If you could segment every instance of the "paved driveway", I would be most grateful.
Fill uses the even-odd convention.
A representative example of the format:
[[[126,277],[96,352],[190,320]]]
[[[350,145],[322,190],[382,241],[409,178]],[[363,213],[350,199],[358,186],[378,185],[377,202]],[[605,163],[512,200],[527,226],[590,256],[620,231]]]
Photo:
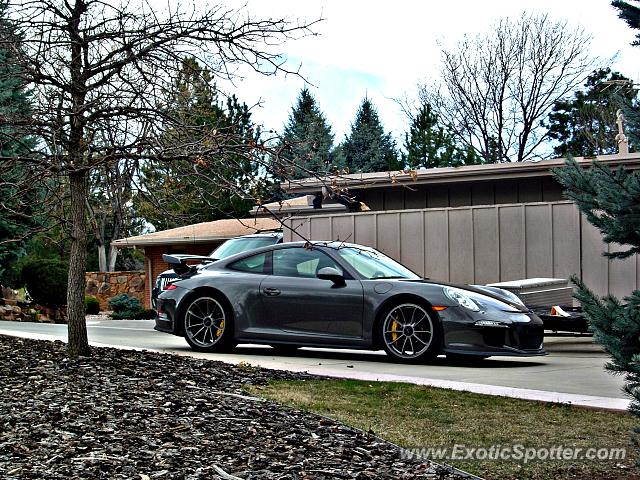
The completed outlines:
[[[444,357],[440,357],[431,365],[403,365],[390,362],[384,353],[351,350],[304,349],[289,355],[277,354],[269,347],[250,345],[239,346],[232,354],[205,354],[193,352],[182,338],[153,331],[153,321],[121,321],[88,319],[89,341],[95,345],[106,345],[127,348],[139,348],[226,361],[232,363],[245,362],[270,368],[279,368],[348,378],[401,381],[485,393],[541,400],[566,402],[591,406],[620,409],[626,408],[628,401],[622,391],[623,380],[604,371],[607,355],[587,337],[549,337],[544,341],[549,356],[525,358],[494,357],[469,366],[461,366],[449,363]],[[66,340],[66,325],[7,322],[0,320],[0,333],[38,338]]]

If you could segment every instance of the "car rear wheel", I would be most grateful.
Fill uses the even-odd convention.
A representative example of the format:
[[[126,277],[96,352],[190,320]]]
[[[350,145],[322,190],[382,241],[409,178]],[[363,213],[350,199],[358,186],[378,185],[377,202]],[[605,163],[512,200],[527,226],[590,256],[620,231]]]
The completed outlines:
[[[381,329],[380,335],[383,347],[389,356],[396,360],[409,363],[424,361],[433,358],[438,355],[441,343],[441,333],[440,324],[433,317],[425,306],[412,302],[405,302],[390,306],[382,315],[382,320],[379,325]]]
[[[211,352],[228,350],[233,347],[233,320],[230,312],[220,300],[211,296],[202,296],[193,299],[189,304],[184,315],[184,329],[185,339],[194,350]]]

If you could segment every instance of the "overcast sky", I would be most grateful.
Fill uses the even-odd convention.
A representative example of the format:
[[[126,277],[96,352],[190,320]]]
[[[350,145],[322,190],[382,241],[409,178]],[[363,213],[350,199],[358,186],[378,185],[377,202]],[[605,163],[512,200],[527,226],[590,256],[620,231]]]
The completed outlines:
[[[320,35],[289,42],[283,48],[292,67],[301,64],[301,73],[314,85],[309,87],[333,128],[337,144],[349,130],[358,106],[365,95],[372,99],[386,128],[399,139],[407,128],[406,120],[393,100],[406,94],[414,96],[417,83],[437,76],[439,66],[441,45],[453,46],[465,35],[487,31],[492,23],[500,17],[517,17],[523,12],[548,13],[555,19],[567,19],[572,26],[581,27],[592,36],[591,53],[605,60],[614,58],[613,68],[636,81],[640,82],[640,47],[629,47],[635,34],[618,16],[608,0],[459,0],[452,2],[349,0],[248,0],[247,7],[252,16],[290,17],[309,20],[325,18],[315,29]],[[281,132],[293,104],[304,82],[296,76],[261,77],[255,74],[249,74],[236,83],[235,91],[239,98],[249,104],[262,100],[262,106],[254,109],[254,120]],[[227,0],[226,5],[235,7],[245,4],[244,0]]]

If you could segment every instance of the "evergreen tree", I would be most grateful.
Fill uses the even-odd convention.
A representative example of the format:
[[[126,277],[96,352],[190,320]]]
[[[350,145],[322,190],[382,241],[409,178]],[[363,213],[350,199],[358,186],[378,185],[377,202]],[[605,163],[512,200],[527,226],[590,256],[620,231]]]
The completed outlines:
[[[583,90],[577,91],[572,99],[556,101],[546,124],[549,130],[549,136],[559,142],[553,152],[561,158],[567,155],[578,156],[591,156],[617,153],[618,148],[615,138],[617,132],[616,123],[616,113],[619,109],[625,111],[637,109],[636,90],[632,88],[633,82],[621,74],[607,68],[594,71],[585,82]],[[627,124],[627,134],[633,139],[637,138],[637,129],[631,124]]]
[[[27,191],[20,191],[16,186],[25,174],[25,167],[12,160],[18,156],[26,155],[32,142],[26,135],[22,136],[17,125],[2,121],[0,125],[0,162],[7,166],[7,172],[0,180],[0,284],[13,263],[23,255],[26,239],[35,224],[35,207],[39,204],[36,200],[37,192],[35,186]],[[21,67],[17,62],[14,49],[20,49],[20,39],[7,16],[7,2],[3,0],[0,3],[0,118],[28,118],[30,114],[29,93],[20,75]]]
[[[565,195],[576,203],[581,212],[586,215],[587,220],[602,232],[605,241],[626,246],[625,250],[603,254],[608,257],[623,259],[640,252],[640,171],[629,172],[621,167],[614,171],[595,161],[591,169],[583,169],[573,160],[567,160],[565,168],[555,171],[556,177],[565,188]],[[575,277],[571,279],[578,287],[576,298],[580,301],[596,342],[602,345],[611,356],[611,360],[607,365],[607,369],[626,376],[625,390],[633,399],[630,410],[635,415],[640,416],[640,315],[640,291],[636,290],[621,301],[611,296],[598,298],[579,278]],[[640,433],[640,427],[635,432]]]
[[[575,161],[568,159],[565,167],[554,172],[558,180],[565,188],[565,196],[574,201],[587,220],[599,229],[607,242],[625,246],[621,251],[602,254],[614,259],[621,259],[640,253],[640,171],[628,171],[621,167],[614,171],[595,161],[590,169],[583,169]],[[576,276],[571,279],[577,286],[576,298],[580,301],[596,342],[605,348],[612,360],[605,367],[615,373],[625,375],[625,391],[633,398],[629,410],[636,416],[640,416],[640,331],[640,290],[635,290],[621,301],[613,296],[598,297]],[[640,9],[625,2],[613,1],[612,5],[620,10],[620,16],[627,21],[632,28],[640,29]],[[635,435],[640,434],[640,427],[635,427]]]
[[[149,162],[142,168],[146,184],[150,186],[148,193],[138,195],[135,201],[138,206],[139,215],[159,229],[166,229],[194,222],[203,222],[229,217],[244,217],[253,206],[253,202],[245,200],[239,195],[239,191],[250,191],[259,198],[268,184],[259,174],[257,165],[244,155],[227,154],[224,159],[210,158],[198,158],[195,163],[188,160],[172,162]],[[165,140],[169,143],[184,144],[192,138],[194,142],[202,142],[212,130],[254,144],[259,142],[260,132],[254,127],[248,107],[234,96],[228,97],[225,103],[220,101],[210,73],[199,65],[195,58],[184,59],[182,70],[167,101],[173,117],[178,117],[186,128],[168,129],[165,133]]]
[[[331,159],[330,155],[334,140],[334,136],[324,115],[319,108],[315,99],[305,86],[299,94],[295,105],[293,106],[283,133],[281,144],[283,148],[282,157],[293,166],[293,174],[288,178],[302,178],[307,177],[312,173],[326,172],[330,170]]]
[[[405,135],[404,147],[406,151],[402,156],[404,166],[411,169],[445,167],[456,167],[464,165],[483,163],[473,148],[461,148],[457,145],[453,136],[443,127],[439,124],[437,115],[432,110],[431,105],[425,101],[411,120],[410,130]]]
[[[366,96],[359,108],[354,122],[351,127],[351,131],[341,146],[342,160],[350,172],[372,172],[396,170],[401,168],[395,143],[390,133],[385,133],[377,112],[370,100]]]
[[[620,18],[625,21],[630,28],[635,29],[640,29],[640,8],[636,0],[635,5],[623,0],[615,0],[610,3],[618,10],[619,19]],[[637,40],[631,45],[640,46],[640,32],[636,36]]]

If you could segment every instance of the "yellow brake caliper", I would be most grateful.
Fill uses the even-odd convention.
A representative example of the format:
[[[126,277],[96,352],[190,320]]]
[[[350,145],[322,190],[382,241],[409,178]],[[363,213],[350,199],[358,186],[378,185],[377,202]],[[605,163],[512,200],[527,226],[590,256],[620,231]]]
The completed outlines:
[[[395,343],[398,337],[397,330],[398,325],[399,325],[395,318],[394,319],[391,325],[391,327],[392,334],[391,335],[393,344],[394,343]]]
[[[216,332],[216,337],[219,337],[222,333],[224,329],[224,320],[222,320]]]

